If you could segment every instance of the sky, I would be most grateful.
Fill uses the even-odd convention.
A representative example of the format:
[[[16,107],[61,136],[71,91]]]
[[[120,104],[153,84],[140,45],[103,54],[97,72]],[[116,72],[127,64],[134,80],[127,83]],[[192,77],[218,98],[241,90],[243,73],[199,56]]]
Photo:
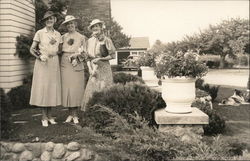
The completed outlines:
[[[223,20],[227,20],[231,18],[244,18],[249,19],[249,0],[243,0],[242,1],[236,0],[218,0],[220,1],[212,0],[190,0],[186,1],[174,0],[111,0],[111,13],[114,18],[123,28],[122,32],[132,37],[149,37],[151,47],[157,39],[164,43],[181,40],[185,35],[191,35],[197,33],[201,30],[208,28],[209,24],[218,24]]]

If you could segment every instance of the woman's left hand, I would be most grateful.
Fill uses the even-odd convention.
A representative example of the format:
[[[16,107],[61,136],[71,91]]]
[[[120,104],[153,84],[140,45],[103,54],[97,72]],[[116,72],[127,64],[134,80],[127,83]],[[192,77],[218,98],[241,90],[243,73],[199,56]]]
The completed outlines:
[[[95,64],[102,59],[99,58],[96,58],[91,61]]]

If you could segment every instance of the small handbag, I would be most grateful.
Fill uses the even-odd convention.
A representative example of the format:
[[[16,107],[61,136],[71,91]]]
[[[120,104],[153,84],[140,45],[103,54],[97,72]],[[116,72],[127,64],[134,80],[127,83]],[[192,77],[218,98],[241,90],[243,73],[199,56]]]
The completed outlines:
[[[105,57],[109,55],[109,52],[106,46],[106,44],[101,44],[100,47],[100,52],[102,57]]]

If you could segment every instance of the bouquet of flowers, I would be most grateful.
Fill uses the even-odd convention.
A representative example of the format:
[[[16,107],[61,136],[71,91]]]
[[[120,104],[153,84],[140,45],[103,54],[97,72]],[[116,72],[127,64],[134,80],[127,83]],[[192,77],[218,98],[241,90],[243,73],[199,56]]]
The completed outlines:
[[[199,55],[191,50],[186,51],[188,52],[184,52],[180,51],[175,54],[170,53],[170,52],[162,54],[161,54],[157,57],[155,61],[156,61],[155,72],[156,70],[157,75],[162,76],[168,76],[169,78],[174,77],[180,76],[181,78],[182,76],[189,77],[193,77],[193,78],[205,76],[208,70],[207,66],[203,62],[199,60]]]

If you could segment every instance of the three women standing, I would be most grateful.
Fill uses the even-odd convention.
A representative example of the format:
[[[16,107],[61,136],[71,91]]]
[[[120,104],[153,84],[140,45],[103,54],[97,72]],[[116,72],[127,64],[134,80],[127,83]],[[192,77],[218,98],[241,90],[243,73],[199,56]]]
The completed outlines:
[[[30,53],[37,58],[35,62],[33,74],[30,103],[32,105],[42,107],[42,126],[48,127],[48,123],[56,124],[55,120],[51,115],[51,107],[53,107],[61,105],[61,79],[59,61],[58,54],[57,56],[58,51],[58,47],[61,40],[61,36],[59,32],[56,31],[53,27],[56,21],[56,18],[53,12],[49,11],[45,13],[45,14],[42,20],[45,24],[44,28],[36,32],[36,33],[33,39],[33,42],[30,49]]]
[[[75,16],[66,16],[65,21],[61,24],[66,26],[68,32],[61,37],[60,33],[55,30],[53,26],[56,21],[56,18],[53,12],[49,11],[45,13],[43,20],[46,26],[42,29],[36,32],[30,51],[37,59],[35,62],[32,85],[30,103],[32,105],[42,107],[42,126],[48,127],[48,123],[57,124],[51,115],[51,107],[53,107],[61,105],[68,108],[70,113],[65,122],[69,122],[73,121],[75,124],[79,123],[77,112],[79,105],[84,112],[88,103],[94,92],[99,91],[113,83],[113,80],[111,68],[109,61],[115,57],[115,48],[111,40],[103,34],[104,22],[97,19],[93,20],[90,25],[89,28],[93,33],[91,38],[86,42],[85,37],[76,31],[77,22]],[[85,90],[84,66],[83,64],[87,57],[87,64],[90,72],[90,76]],[[59,51],[59,45],[62,52],[61,65],[59,65],[59,59],[57,54]]]

